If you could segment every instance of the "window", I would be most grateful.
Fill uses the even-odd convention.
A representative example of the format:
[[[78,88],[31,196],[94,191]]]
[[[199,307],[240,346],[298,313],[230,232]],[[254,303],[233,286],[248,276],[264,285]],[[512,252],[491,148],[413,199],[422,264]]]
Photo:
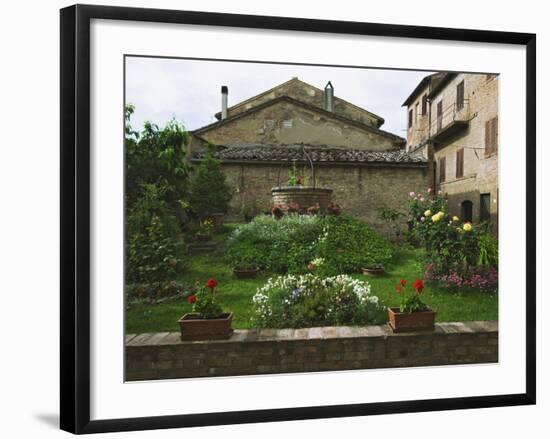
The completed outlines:
[[[464,176],[464,148],[462,148],[456,151],[456,178],[460,178]]]
[[[438,131],[442,129],[443,108],[443,106],[442,108],[443,103],[442,100],[438,102],[437,107],[437,129]]]
[[[490,198],[490,194],[481,194],[480,197],[480,222],[483,222],[488,221],[491,219]]]
[[[461,218],[463,222],[472,222],[473,218],[473,204],[470,200],[466,200],[461,203]]]
[[[498,148],[498,116],[485,122],[485,155],[487,156],[492,154],[496,152]]]
[[[423,116],[427,114],[427,94],[424,94],[422,98],[422,105],[421,109],[422,113],[421,113]]]
[[[409,112],[408,121],[408,127],[411,128],[413,123],[413,111],[412,108]]]
[[[414,120],[416,124],[418,120],[419,110],[419,103],[416,103],[415,107]]]
[[[439,160],[439,182],[442,183],[446,181],[446,159],[445,157],[441,157]]]
[[[464,81],[461,81],[457,86],[456,102],[457,110],[458,111],[459,111],[464,108]]]
[[[285,128],[292,128],[293,126],[293,120],[291,119],[287,120],[284,120],[282,125],[284,129]]]

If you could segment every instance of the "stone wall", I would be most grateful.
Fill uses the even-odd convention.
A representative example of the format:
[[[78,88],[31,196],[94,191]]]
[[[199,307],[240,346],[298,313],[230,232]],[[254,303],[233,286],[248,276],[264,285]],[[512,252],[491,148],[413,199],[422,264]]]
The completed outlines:
[[[380,208],[389,207],[405,212],[408,205],[408,195],[410,191],[425,191],[428,187],[428,173],[426,164],[408,166],[404,165],[346,164],[315,164],[316,186],[333,189],[332,201],[342,207],[344,212],[354,215],[366,221],[379,230],[385,231],[385,223],[379,218]],[[288,178],[288,174],[291,164],[264,164],[251,162],[231,163],[225,162],[222,167],[233,190],[229,214],[234,219],[242,219],[243,207],[253,207],[257,212],[269,208],[271,201],[271,187],[284,185]],[[312,176],[308,166],[298,166],[298,173],[305,177],[305,185],[312,185]]]
[[[182,342],[179,333],[173,332],[127,335],[126,340],[126,381],[219,376],[327,371],[340,370],[487,363],[498,362],[498,324],[495,320],[490,322],[438,323],[433,332],[425,332],[393,334],[387,326],[339,327],[269,330],[237,330],[229,340]]]

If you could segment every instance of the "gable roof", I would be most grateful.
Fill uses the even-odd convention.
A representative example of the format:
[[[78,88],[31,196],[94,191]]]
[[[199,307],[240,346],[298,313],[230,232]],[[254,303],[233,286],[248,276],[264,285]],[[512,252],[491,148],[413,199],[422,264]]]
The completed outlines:
[[[445,85],[453,78],[457,75],[454,73],[438,72],[426,76],[423,78],[421,80],[404,102],[401,106],[409,106],[419,95],[426,88],[428,88],[428,97],[431,98]]]
[[[191,132],[196,135],[201,135],[204,133],[254,113],[283,101],[288,102],[292,104],[318,113],[328,118],[339,121],[343,123],[357,127],[364,130],[390,138],[397,144],[405,143],[405,139],[392,133],[380,129],[375,127],[323,109],[317,106],[303,102],[288,96],[283,95],[260,104],[240,113],[230,116],[225,119],[209,124]]]
[[[368,163],[427,166],[427,160],[422,154],[407,152],[403,149],[398,149],[383,151],[370,151],[349,149],[330,145],[314,145],[300,144],[282,145],[251,143],[236,143],[219,146],[214,153],[214,157],[224,162],[260,162],[283,163],[294,161],[320,163]],[[206,151],[198,151],[193,154],[192,159],[199,160],[206,156]]]
[[[289,80],[258,94],[238,103],[228,108],[228,113],[237,108],[245,105],[274,92],[294,82],[301,84],[304,86],[312,88],[320,93],[324,93],[325,91],[301,80],[297,77],[294,77]],[[337,96],[334,96],[334,101],[343,103],[361,111],[376,119],[378,128],[384,123],[384,118],[341,98]],[[216,112],[215,117],[219,120],[221,120],[221,112]]]

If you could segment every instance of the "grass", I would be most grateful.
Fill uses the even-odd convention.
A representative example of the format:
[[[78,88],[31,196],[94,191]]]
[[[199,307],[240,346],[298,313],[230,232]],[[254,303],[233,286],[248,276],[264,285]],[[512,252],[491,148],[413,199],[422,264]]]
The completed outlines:
[[[262,273],[256,279],[238,279],[234,276],[230,267],[225,264],[223,257],[223,242],[231,231],[238,225],[231,224],[226,226],[216,238],[220,243],[220,249],[214,253],[193,256],[188,271],[179,279],[184,283],[189,285],[200,279],[203,283],[209,278],[216,278],[219,283],[219,298],[224,310],[234,312],[233,327],[239,329],[251,327],[251,300],[257,288],[265,283],[271,274]],[[440,322],[451,321],[496,320],[498,315],[498,295],[471,290],[450,291],[439,288],[433,284],[427,283],[423,293],[423,300],[437,311],[436,320]],[[407,279],[409,284],[417,278],[422,278],[423,274],[422,251],[417,249],[398,248],[391,265],[385,275],[373,277],[360,274],[353,275],[355,278],[368,281],[371,285],[373,294],[377,295],[384,304],[398,307],[399,301],[394,286],[402,278]],[[191,312],[191,307],[184,299],[153,305],[134,305],[126,311],[126,333],[178,331],[177,320],[186,312]]]

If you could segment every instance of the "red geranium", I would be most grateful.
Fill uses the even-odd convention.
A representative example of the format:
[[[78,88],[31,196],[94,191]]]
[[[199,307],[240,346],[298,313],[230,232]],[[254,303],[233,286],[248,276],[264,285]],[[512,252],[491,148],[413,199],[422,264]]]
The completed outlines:
[[[207,280],[206,285],[207,288],[213,289],[218,285],[218,281],[216,279],[212,278]]]
[[[407,281],[405,279],[401,279],[399,283],[400,283],[401,286],[405,286]]]
[[[197,299],[196,300],[196,295],[191,295],[187,297],[187,300],[189,304],[193,304],[195,303]]]
[[[419,294],[423,291],[424,287],[424,284],[422,280],[421,279],[417,279],[412,285],[412,286]]]

